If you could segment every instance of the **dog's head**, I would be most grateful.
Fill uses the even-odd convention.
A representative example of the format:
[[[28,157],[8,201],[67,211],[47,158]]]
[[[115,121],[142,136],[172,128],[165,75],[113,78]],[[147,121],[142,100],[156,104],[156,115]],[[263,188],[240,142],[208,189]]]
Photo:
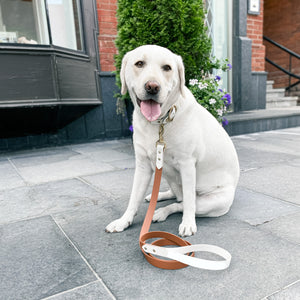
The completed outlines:
[[[184,97],[185,80],[183,63],[181,57],[162,47],[154,45],[146,45],[137,48],[127,53],[123,59],[120,74],[122,87],[120,93],[125,94],[128,90],[131,98],[136,109],[139,109],[145,118],[149,121],[153,121],[164,115],[177,100],[180,94]]]

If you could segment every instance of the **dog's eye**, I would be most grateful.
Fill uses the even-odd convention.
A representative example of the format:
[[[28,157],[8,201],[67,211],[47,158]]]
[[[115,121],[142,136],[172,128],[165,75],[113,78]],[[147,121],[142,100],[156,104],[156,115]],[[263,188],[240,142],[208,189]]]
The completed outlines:
[[[164,65],[162,68],[163,70],[167,72],[172,70],[171,66],[169,65]]]
[[[135,66],[139,68],[142,68],[144,66],[144,62],[143,61],[139,61],[135,63]]]

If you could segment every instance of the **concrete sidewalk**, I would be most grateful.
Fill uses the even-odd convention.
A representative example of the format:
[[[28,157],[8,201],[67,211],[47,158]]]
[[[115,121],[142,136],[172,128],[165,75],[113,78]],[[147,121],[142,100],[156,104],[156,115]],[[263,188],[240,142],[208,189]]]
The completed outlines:
[[[241,176],[233,207],[227,215],[219,218],[197,218],[198,231],[195,236],[186,239],[192,243],[202,243],[215,244],[228,250],[232,255],[232,264],[226,271],[207,271],[190,267],[174,271],[157,269],[146,262],[138,247],[139,232],[148,203],[143,203],[132,227],[122,233],[108,234],[104,230],[108,223],[122,214],[126,207],[130,193],[134,170],[134,156],[131,140],[101,142],[2,154],[0,158],[0,300],[37,299],[203,299],[251,299],[300,299],[300,127],[233,137],[240,159]],[[153,224],[150,229],[167,231],[177,234],[181,218],[180,213],[169,217],[166,222]],[[167,202],[161,202],[158,206],[164,206]]]

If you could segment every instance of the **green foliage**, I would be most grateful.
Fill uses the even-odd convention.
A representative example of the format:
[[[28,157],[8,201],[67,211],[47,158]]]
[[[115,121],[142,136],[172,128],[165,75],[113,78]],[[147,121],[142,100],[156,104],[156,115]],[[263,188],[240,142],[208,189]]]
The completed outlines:
[[[205,108],[225,127],[228,123],[227,119],[224,117],[231,103],[231,98],[230,94],[225,92],[221,87],[221,82],[222,78],[218,75],[216,76],[208,73],[207,72],[206,76],[197,76],[193,79],[189,79],[188,87],[193,94],[197,101],[199,103]],[[220,60],[215,63],[215,68],[219,69],[218,74],[230,70],[231,66],[226,59],[221,66]]]
[[[120,80],[119,75],[122,59],[125,54],[139,46],[147,44],[156,44],[167,48],[177,54],[182,56],[185,66],[186,80],[197,77],[201,70],[208,71],[212,66],[210,62],[209,56],[211,48],[211,43],[206,34],[206,28],[204,24],[205,13],[202,0],[159,0],[155,1],[147,0],[118,0],[118,8],[117,12],[118,24],[118,34],[116,40],[116,44],[118,51],[116,58],[116,68],[117,82],[120,87]]]

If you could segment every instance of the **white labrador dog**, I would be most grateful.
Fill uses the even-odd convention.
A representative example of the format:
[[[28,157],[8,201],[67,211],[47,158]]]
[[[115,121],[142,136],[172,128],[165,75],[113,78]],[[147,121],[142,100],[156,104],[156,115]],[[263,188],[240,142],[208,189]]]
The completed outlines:
[[[130,226],[137,212],[139,205],[144,197],[155,168],[156,152],[156,141],[158,140],[159,126],[155,121],[166,116],[173,105],[177,106],[177,112],[173,121],[165,125],[164,138],[166,145],[164,160],[163,174],[170,187],[170,192],[160,193],[159,200],[176,197],[177,202],[156,210],[152,221],[164,221],[171,213],[183,212],[182,222],[179,227],[179,235],[184,236],[190,236],[197,231],[195,216],[214,217],[225,215],[232,205],[239,176],[239,165],[236,151],[230,138],[222,127],[208,111],[198,104],[192,94],[185,85],[184,66],[181,58],[165,48],[153,45],[145,45],[127,53],[123,59],[120,73],[122,86],[121,93],[125,94],[128,90],[134,105],[133,122],[134,133],[133,137],[136,160],[136,166],[133,185],[128,207],[122,217],[110,223],[106,228],[106,232],[120,232]]]

